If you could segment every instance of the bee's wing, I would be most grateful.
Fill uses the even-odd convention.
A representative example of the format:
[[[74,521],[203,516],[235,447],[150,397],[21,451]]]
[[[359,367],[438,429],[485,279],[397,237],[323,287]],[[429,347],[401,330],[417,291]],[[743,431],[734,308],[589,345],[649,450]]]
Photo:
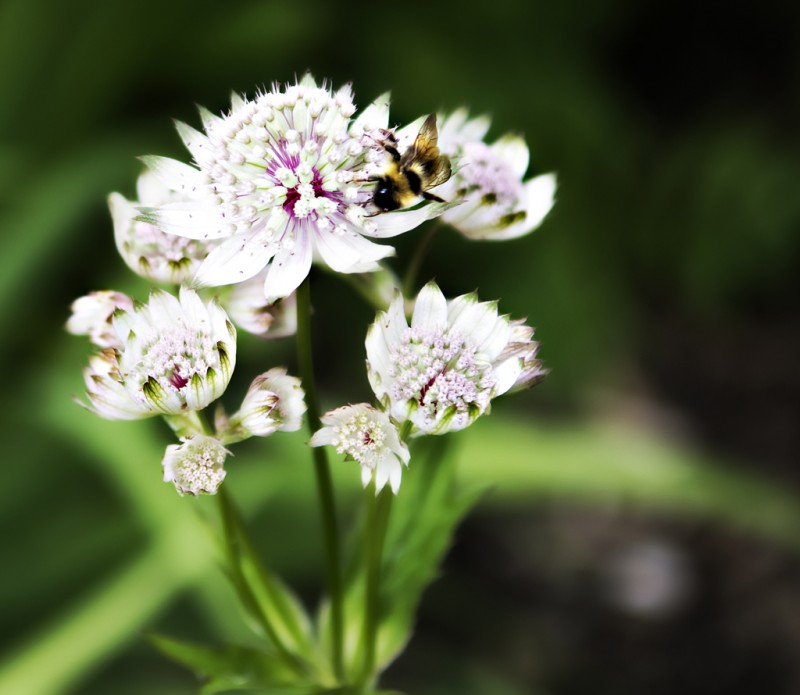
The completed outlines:
[[[438,158],[430,163],[429,172],[429,176],[425,183],[425,189],[433,188],[445,182],[450,178],[452,173],[450,161],[447,157],[440,155]]]
[[[423,182],[426,190],[447,181],[451,175],[451,166],[448,158],[441,155],[438,146],[438,133],[436,119],[436,115],[432,113],[425,120],[412,146],[403,153],[400,163],[401,168],[414,168],[419,167],[423,169],[425,176]]]
[[[401,167],[406,166],[415,161],[425,161],[439,157],[438,142],[438,133],[436,123],[436,114],[430,114],[425,120],[418,133],[412,146],[408,147],[403,153],[400,162]]]

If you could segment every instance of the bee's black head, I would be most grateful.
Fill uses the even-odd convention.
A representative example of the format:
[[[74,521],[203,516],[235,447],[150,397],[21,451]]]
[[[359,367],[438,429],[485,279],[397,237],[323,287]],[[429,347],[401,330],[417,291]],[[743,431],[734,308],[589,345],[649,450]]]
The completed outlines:
[[[373,202],[377,207],[383,211],[390,211],[398,209],[400,205],[395,196],[396,190],[394,184],[388,179],[383,178],[378,181],[373,197]]]

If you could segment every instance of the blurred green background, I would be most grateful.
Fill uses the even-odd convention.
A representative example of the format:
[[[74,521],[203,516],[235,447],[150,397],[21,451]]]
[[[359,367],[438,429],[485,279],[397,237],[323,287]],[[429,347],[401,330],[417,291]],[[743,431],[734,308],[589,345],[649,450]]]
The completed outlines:
[[[458,440],[463,480],[492,488],[459,532],[440,578],[423,600],[415,641],[386,674],[385,684],[416,694],[784,694],[800,693],[800,426],[800,235],[800,9],[791,3],[678,1],[371,3],[348,9],[333,2],[113,2],[0,1],[0,314],[3,387],[0,486],[0,694],[192,694],[194,676],[160,657],[142,638],[151,629],[201,641],[246,639],[239,615],[192,508],[161,481],[160,459],[169,435],[159,422],[105,423],[74,406],[88,347],[62,330],[72,299],[95,288],[147,293],[116,256],[105,198],[112,189],[132,197],[141,153],[186,157],[169,119],[199,123],[194,103],[222,112],[232,89],[245,92],[310,71],[339,85],[352,79],[360,107],[390,88],[394,122],[463,105],[493,116],[492,136],[522,131],[532,151],[530,173],[558,172],[558,204],[538,233],[512,243],[469,243],[450,231],[439,236],[422,271],[452,295],[475,289],[535,325],[551,375],[536,390],[505,400]],[[313,484],[301,432],[239,447],[226,482],[249,511],[262,549],[312,604],[322,583]],[[363,335],[372,313],[334,276],[314,275],[317,349],[337,366],[319,374],[326,407],[370,397],[363,368]],[[294,368],[292,346],[244,340],[241,345],[239,394],[250,376],[280,362]],[[336,460],[342,516],[351,515],[358,472]],[[418,236],[398,238],[395,268],[403,270]]]

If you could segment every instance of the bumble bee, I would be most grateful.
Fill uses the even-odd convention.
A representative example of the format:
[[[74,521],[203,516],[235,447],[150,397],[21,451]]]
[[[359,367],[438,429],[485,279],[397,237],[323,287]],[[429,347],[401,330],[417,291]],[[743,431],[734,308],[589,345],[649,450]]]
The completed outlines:
[[[375,206],[382,212],[392,211],[412,205],[417,198],[421,196],[425,199],[441,202],[445,201],[427,190],[445,182],[452,176],[450,160],[440,153],[437,145],[438,134],[435,114],[430,114],[425,120],[412,146],[405,150],[402,155],[398,152],[396,139],[391,136],[381,144],[391,157],[387,170],[378,178],[372,200]]]

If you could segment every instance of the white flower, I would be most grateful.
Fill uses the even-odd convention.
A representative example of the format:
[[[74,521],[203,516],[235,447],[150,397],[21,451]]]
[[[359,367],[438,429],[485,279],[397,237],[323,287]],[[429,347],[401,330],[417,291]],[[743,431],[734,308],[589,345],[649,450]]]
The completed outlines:
[[[165,482],[172,482],[181,495],[188,494],[196,496],[202,493],[215,494],[226,475],[223,465],[228,452],[216,438],[200,435],[196,435],[183,439],[182,445],[168,445],[162,462]]]
[[[297,322],[296,305],[296,297],[294,293],[283,299],[269,304],[264,297],[263,286],[265,272],[260,274],[244,282],[230,286],[229,291],[220,295],[220,301],[236,326],[250,333],[266,338],[280,338],[293,335],[296,331]]]
[[[489,119],[484,117],[468,120],[466,111],[462,109],[445,118],[440,116],[439,148],[457,162],[456,171],[449,181],[437,189],[437,194],[448,200],[464,199],[463,203],[446,211],[441,218],[469,239],[502,240],[515,238],[526,234],[538,227],[553,205],[556,187],[556,176],[548,173],[523,182],[529,160],[528,147],[521,137],[509,134],[488,146],[483,139],[489,127]]]
[[[277,431],[297,431],[302,426],[302,416],[306,412],[305,395],[298,378],[292,376],[288,376],[284,368],[274,368],[254,379],[246,394],[239,411],[228,420],[222,416],[217,418],[217,429],[222,439],[227,443],[241,440],[251,436],[268,436]]]
[[[369,380],[376,395],[397,422],[413,422],[413,434],[436,434],[463,429],[489,409],[491,399],[512,389],[534,384],[544,373],[536,356],[538,344],[532,340],[533,329],[498,314],[496,302],[480,303],[474,293],[461,296],[447,302],[437,285],[430,281],[417,296],[410,328],[405,318],[402,297],[398,294],[386,312],[380,312],[368,331],[366,343]]]
[[[117,248],[125,263],[137,274],[149,280],[159,283],[178,285],[189,282],[215,243],[196,240],[165,233],[151,224],[136,219],[139,214],[138,206],[155,206],[182,202],[188,200],[186,193],[171,191],[152,172],[146,171],[137,180],[138,201],[128,201],[118,193],[112,193],[107,200],[111,211]]]
[[[387,237],[407,231],[438,214],[447,206],[435,204],[370,217],[375,181],[388,155],[381,144],[388,122],[388,95],[380,97],[351,123],[355,109],[349,84],[335,93],[306,76],[295,85],[278,86],[250,101],[234,95],[230,113],[221,118],[201,109],[205,134],[178,123],[179,133],[194,158],[197,168],[157,156],[144,160],[169,188],[186,194],[191,201],[143,208],[141,218],[172,234],[207,241],[221,241],[201,265],[194,279],[194,286],[215,286],[240,283],[268,267],[263,291],[269,301],[288,296],[306,277],[313,259],[322,261],[337,272],[351,273],[377,270],[377,261],[394,253],[394,249],[367,241],[364,236]]]
[[[204,408],[224,392],[234,368],[236,351],[235,330],[225,313],[215,302],[204,304],[193,290],[182,288],[179,299],[163,291],[153,292],[147,305],[136,305],[132,311],[117,310],[112,320],[121,347],[104,351],[93,357],[85,373],[90,410],[107,419],[134,419],[159,414],[179,414]]]
[[[324,426],[313,435],[309,443],[313,447],[327,445],[333,445],[337,452],[349,456],[361,465],[362,473],[362,484],[366,487],[374,476],[376,492],[389,483],[393,492],[397,493],[400,485],[402,473],[402,464],[407,465],[410,457],[408,449],[400,439],[397,429],[386,414],[367,404],[348,405],[328,412],[321,419]]]
[[[66,330],[75,335],[88,335],[90,342],[101,348],[120,347],[121,344],[112,325],[112,316],[117,309],[129,310],[133,308],[133,300],[123,293],[112,291],[95,291],[77,299],[71,305],[72,314],[66,323]]]

